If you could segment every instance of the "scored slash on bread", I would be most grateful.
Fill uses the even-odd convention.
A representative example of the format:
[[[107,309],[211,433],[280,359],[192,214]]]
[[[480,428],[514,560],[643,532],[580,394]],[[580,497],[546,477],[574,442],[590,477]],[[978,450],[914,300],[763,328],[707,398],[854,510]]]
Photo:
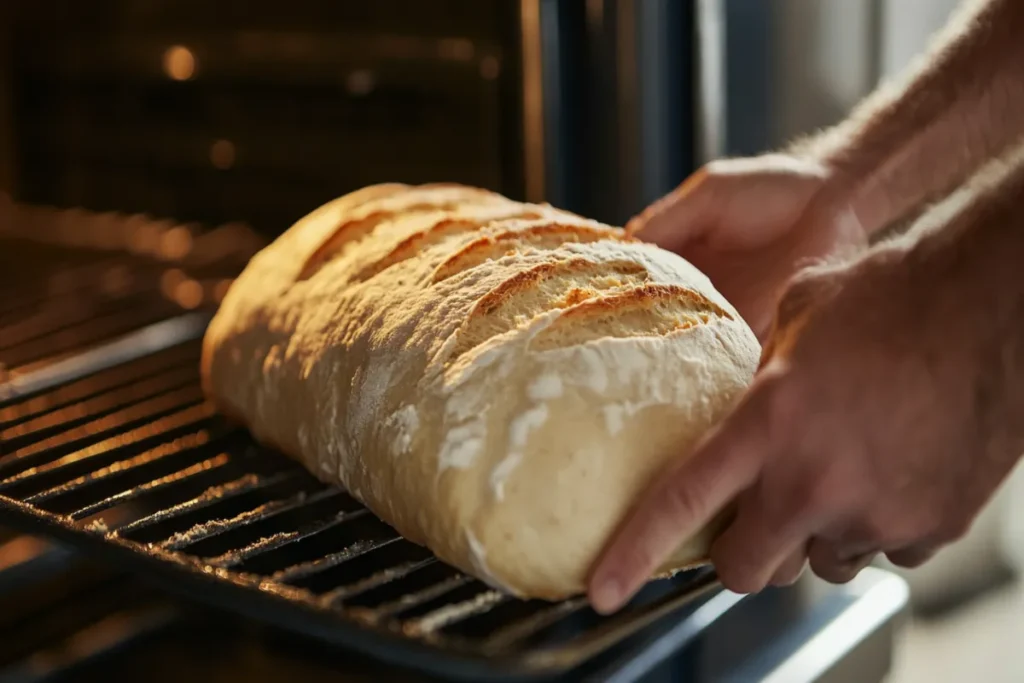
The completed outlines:
[[[506,230],[493,235],[486,235],[471,242],[447,258],[436,270],[433,279],[435,283],[487,261],[513,254],[526,247],[537,249],[554,249],[568,243],[584,243],[605,240],[636,241],[623,234],[621,230],[573,224],[545,222],[537,225],[531,225],[515,230]]]
[[[406,259],[416,256],[420,250],[440,243],[450,236],[478,231],[490,221],[515,219],[520,220],[528,220],[541,218],[541,214],[531,211],[525,211],[515,207],[513,209],[493,214],[483,219],[461,218],[442,218],[425,230],[414,233],[397,244],[386,256],[364,268],[354,279],[361,281],[366,280],[393,265]]]
[[[545,351],[563,347],[568,343],[579,344],[606,338],[621,338],[668,335],[673,332],[709,322],[709,315],[733,319],[730,314],[699,293],[673,285],[645,285],[601,298],[589,299],[571,308],[552,322],[531,341],[530,350]]]
[[[648,272],[642,265],[630,261],[598,262],[578,257],[539,264],[519,272],[490,291],[477,302],[463,328],[458,332],[459,341],[448,360],[450,364],[466,352],[492,338],[519,327],[546,311],[566,308],[607,292],[638,287],[648,281]]]
[[[353,218],[339,225],[332,234],[307,260],[299,279],[306,279],[312,276],[322,265],[341,253],[348,247],[366,237],[382,224],[397,217],[406,217],[420,213],[453,212],[462,207],[465,200],[457,196],[447,201],[439,202],[417,201],[417,195],[434,190],[454,190],[459,194],[468,189],[452,184],[430,184],[400,195],[408,201],[398,201],[395,206],[371,212],[359,218]],[[473,188],[474,201],[508,210],[508,201],[499,195]],[[394,197],[396,194],[389,193],[384,197]]]
[[[203,339],[203,387],[220,410],[244,422],[257,438],[280,449],[326,481],[338,483],[406,537],[429,548],[443,560],[499,588],[521,596],[557,599],[582,592],[590,566],[637,496],[729,409],[752,378],[760,351],[753,333],[702,273],[679,257],[628,236],[625,231],[546,205],[516,203],[490,191],[453,184],[410,186],[396,183],[365,188],[322,206],[295,224],[252,260],[228,293]],[[716,527],[714,522],[679,547],[664,572],[703,562]]]

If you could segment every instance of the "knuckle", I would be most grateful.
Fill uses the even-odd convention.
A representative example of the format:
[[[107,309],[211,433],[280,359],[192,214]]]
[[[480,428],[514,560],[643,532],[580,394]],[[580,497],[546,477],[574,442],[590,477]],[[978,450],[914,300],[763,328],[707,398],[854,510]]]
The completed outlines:
[[[776,314],[780,327],[790,326],[795,322],[806,316],[820,298],[823,284],[822,277],[815,269],[805,268],[794,275],[787,285],[780,298],[777,308]]]
[[[742,594],[756,593],[765,587],[765,582],[759,579],[757,573],[743,563],[727,558],[716,559],[713,557],[717,575],[723,586],[732,592]]]
[[[887,547],[897,540],[893,533],[894,527],[882,515],[872,512],[863,515],[849,526],[845,533],[841,537],[843,542],[851,546],[862,548],[867,547]]]
[[[933,555],[934,551],[929,548],[914,548],[897,551],[893,551],[886,554],[890,562],[897,566],[908,569],[913,569],[921,566],[927,562]]]
[[[791,304],[798,303],[812,299],[819,288],[821,277],[816,269],[809,267],[805,267],[795,272],[790,279],[783,294],[783,300]]]
[[[814,553],[810,558],[810,567],[815,574],[827,582],[834,584],[840,584],[847,583],[853,579],[857,571],[844,563],[840,562],[833,552],[823,552]]]
[[[918,541],[921,536],[921,528],[915,521],[906,519],[897,512],[885,510],[869,514],[867,526],[860,531],[866,534],[871,533],[874,539],[878,540],[883,547],[898,547]]]
[[[809,559],[810,567],[814,574],[826,581],[834,583],[833,578],[835,574],[836,567],[835,563],[823,557],[819,554],[813,554]]]
[[[770,583],[777,587],[786,587],[794,585],[802,577],[804,570],[804,565],[799,566],[801,567],[787,568],[783,571],[777,572]]]
[[[781,324],[789,324],[809,318],[811,314],[825,302],[833,298],[840,288],[842,281],[842,270],[835,265],[824,262],[806,264],[792,276],[781,296],[777,308],[777,316]]]
[[[749,537],[744,534],[738,534],[735,524],[714,542],[710,550],[710,557],[721,584],[731,591],[742,594],[758,592],[765,587],[770,576],[762,576],[761,564],[749,541]]]
[[[789,586],[795,584],[804,572],[807,563],[805,553],[802,551],[790,557],[777,569],[771,580],[771,584],[780,587]]]

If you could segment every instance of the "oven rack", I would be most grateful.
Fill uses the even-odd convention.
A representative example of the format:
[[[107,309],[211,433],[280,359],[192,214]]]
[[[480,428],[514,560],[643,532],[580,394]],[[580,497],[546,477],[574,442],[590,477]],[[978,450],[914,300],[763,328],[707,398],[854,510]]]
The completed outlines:
[[[709,568],[651,583],[625,610],[609,618],[596,615],[583,597],[556,603],[518,600],[501,593],[437,560],[428,550],[407,541],[340,489],[323,484],[292,460],[253,441],[249,434],[218,415],[202,394],[198,373],[201,336],[223,290],[259,243],[231,226],[206,233],[167,221],[0,203],[0,343],[0,431],[0,523],[62,541],[89,557],[157,581],[179,594],[325,642],[365,652],[383,661],[449,678],[479,681],[548,678],[583,666],[609,671],[620,660],[635,668],[642,654],[651,665],[679,647],[732,606],[741,597],[722,591]],[[95,332],[97,306],[109,304],[126,323],[98,334],[70,335],[58,349],[52,340],[72,328]],[[7,362],[35,348],[39,351],[27,363]],[[200,300],[183,299],[177,290],[183,282]]]

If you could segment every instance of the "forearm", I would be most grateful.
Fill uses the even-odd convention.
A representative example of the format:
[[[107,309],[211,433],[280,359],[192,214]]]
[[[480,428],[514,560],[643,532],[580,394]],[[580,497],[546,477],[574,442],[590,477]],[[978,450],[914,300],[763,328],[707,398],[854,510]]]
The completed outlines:
[[[939,199],[973,174],[988,159],[999,154],[1024,134],[1024,3],[1019,0],[974,0],[961,10],[913,72],[904,81],[880,89],[859,106],[848,120],[818,138],[800,144],[802,150],[834,169],[846,200],[869,235],[902,219],[929,202]]]
[[[914,310],[931,310],[932,329],[945,335],[949,354],[936,362],[963,362],[973,369],[973,403],[983,427],[982,441],[991,442],[992,454],[1017,458],[1024,452],[1024,154],[1018,154],[1010,169],[975,183],[961,203],[942,223],[936,223],[910,239],[907,267],[915,295]]]

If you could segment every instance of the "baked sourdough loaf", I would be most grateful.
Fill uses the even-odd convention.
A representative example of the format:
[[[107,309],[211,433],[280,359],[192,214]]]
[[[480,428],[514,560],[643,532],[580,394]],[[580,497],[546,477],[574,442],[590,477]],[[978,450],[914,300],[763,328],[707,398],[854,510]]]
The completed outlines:
[[[494,193],[466,186],[381,184],[356,191],[314,210],[254,257],[230,289],[205,336],[202,361],[204,389],[223,412],[245,423],[258,440],[279,448],[326,481],[339,483],[409,540],[429,547],[439,558],[499,588],[523,597],[558,599],[583,592],[590,567],[636,497],[666,465],[686,455],[695,441],[728,409],[753,376],[760,355],[756,337],[705,276],[680,257],[629,237],[625,232],[548,206],[516,203]],[[664,572],[703,562],[716,524],[681,546]]]

